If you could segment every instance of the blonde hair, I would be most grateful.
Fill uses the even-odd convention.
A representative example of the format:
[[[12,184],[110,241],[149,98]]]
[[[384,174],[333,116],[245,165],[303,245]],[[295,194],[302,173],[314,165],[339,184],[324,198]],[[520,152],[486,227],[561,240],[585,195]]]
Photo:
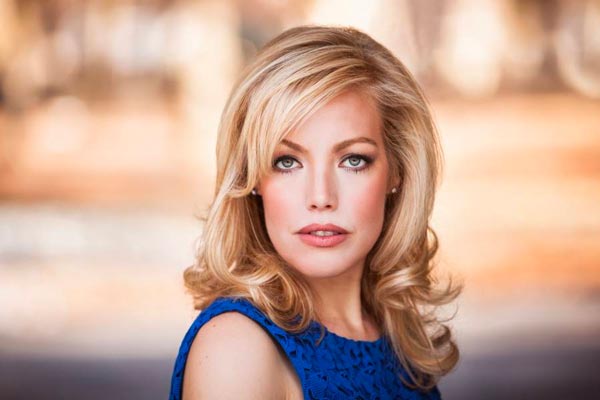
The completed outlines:
[[[383,124],[382,133],[390,166],[390,178],[400,177],[399,193],[386,199],[384,224],[380,236],[367,256],[361,284],[362,301],[366,310],[378,323],[417,388],[430,389],[457,364],[459,352],[448,327],[435,314],[436,308],[455,299],[462,290],[462,284],[453,287],[452,278],[444,289],[435,288],[437,280],[433,275],[433,258],[438,248],[438,237],[428,224],[443,160],[436,129],[424,95],[409,71],[390,51],[366,34],[352,27],[310,26],[296,27],[285,31],[264,46],[236,83],[225,106],[218,132],[216,189],[212,203],[203,217],[204,229],[198,248],[196,263],[184,271],[185,286],[193,296],[196,309],[203,309],[219,296],[245,297],[260,308],[277,324],[292,333],[302,332],[316,316],[313,293],[304,279],[276,252],[267,234],[260,196],[249,195],[253,187],[272,169],[273,153],[278,142],[327,101],[347,90],[357,90],[371,97],[377,105]]]

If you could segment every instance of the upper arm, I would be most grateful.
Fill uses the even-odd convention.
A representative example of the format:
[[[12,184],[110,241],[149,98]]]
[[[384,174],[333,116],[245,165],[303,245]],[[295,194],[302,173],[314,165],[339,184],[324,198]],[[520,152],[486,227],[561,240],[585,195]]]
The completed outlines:
[[[280,354],[276,344],[270,336],[260,325],[239,312],[226,312],[210,319],[198,332],[193,342],[188,356],[184,373],[183,392],[183,400],[227,399],[281,399],[285,396],[283,384]]]

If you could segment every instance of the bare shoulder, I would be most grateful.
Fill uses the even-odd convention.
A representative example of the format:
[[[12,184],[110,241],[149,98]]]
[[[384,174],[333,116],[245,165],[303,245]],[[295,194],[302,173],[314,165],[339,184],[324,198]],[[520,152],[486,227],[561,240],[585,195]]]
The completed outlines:
[[[285,397],[285,388],[282,370],[282,358],[277,345],[270,336],[259,324],[242,314],[234,311],[217,315],[204,324],[197,334],[190,349],[184,373],[183,392],[183,400],[222,399],[280,399]]]

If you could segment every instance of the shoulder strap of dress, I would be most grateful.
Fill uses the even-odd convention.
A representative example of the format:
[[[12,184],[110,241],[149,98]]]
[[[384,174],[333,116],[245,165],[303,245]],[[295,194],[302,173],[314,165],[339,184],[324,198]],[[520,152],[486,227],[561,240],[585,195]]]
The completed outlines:
[[[212,318],[222,313],[233,311],[239,312],[250,318],[262,326],[276,341],[283,349],[299,375],[303,388],[304,386],[304,377],[298,367],[296,358],[296,345],[293,340],[290,340],[290,334],[274,323],[260,310],[245,298],[221,297],[213,301],[208,307],[201,311],[189,328],[182,341],[175,363],[171,381],[170,400],[180,400],[182,391],[183,376],[188,355],[193,341],[201,327]]]

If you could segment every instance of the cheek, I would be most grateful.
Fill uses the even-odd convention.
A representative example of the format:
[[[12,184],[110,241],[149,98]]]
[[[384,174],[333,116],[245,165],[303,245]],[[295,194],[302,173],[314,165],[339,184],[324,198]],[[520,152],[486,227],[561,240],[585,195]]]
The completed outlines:
[[[298,208],[291,202],[298,196],[290,196],[290,186],[281,184],[278,182],[266,182],[262,186],[262,198],[265,216],[266,225],[270,236],[276,238],[278,237],[275,233],[294,229],[289,224],[294,221],[294,211]]]
[[[383,224],[386,189],[387,184],[384,173],[376,178],[369,180],[362,185],[356,186],[352,194],[352,199],[351,203],[353,211],[353,218],[356,224],[361,224],[364,233],[369,232],[378,235]]]
[[[274,225],[283,224],[287,220],[288,220],[292,211],[291,207],[289,207],[288,198],[282,194],[278,193],[271,193],[263,197],[263,202],[266,220],[268,225]]]

